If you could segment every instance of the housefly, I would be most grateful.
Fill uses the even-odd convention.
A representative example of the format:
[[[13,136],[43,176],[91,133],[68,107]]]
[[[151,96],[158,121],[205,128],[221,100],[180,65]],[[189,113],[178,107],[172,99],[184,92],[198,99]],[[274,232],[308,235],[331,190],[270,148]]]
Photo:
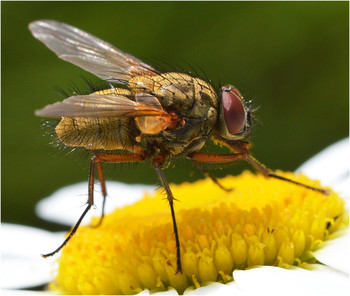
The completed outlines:
[[[186,74],[174,72],[163,73],[129,54],[90,34],[64,23],[50,20],[41,20],[30,23],[29,28],[33,35],[62,59],[76,65],[108,82],[112,87],[86,95],[74,95],[62,101],[47,106],[35,112],[36,116],[49,117],[59,117],[60,121],[55,128],[59,141],[69,147],[82,147],[92,152],[88,188],[88,199],[86,208],[66,239],[56,250],[42,257],[52,256],[64,247],[76,231],[85,215],[94,204],[94,181],[96,168],[104,196],[101,223],[104,213],[104,206],[107,193],[101,163],[141,162],[150,159],[162,186],[165,190],[170,207],[176,246],[177,263],[176,272],[182,272],[179,239],[173,203],[174,198],[163,171],[176,155],[192,160],[197,164],[218,164],[229,163],[242,159],[246,160],[257,170],[267,177],[276,178],[326,194],[326,190],[309,186],[277,175],[260,163],[250,154],[248,137],[252,124],[252,109],[248,107],[241,93],[232,85],[223,85],[217,93],[207,81]],[[201,152],[201,149],[210,138],[230,148],[231,154],[214,154]],[[219,186],[218,180],[211,176]]]

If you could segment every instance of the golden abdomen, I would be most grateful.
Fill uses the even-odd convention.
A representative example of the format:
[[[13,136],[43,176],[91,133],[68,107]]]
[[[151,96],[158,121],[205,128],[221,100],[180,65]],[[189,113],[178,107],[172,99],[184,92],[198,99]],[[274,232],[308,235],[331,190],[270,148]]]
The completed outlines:
[[[55,129],[56,132],[61,142],[70,147],[83,147],[87,149],[94,150],[102,149],[109,150],[126,149],[124,150],[134,151],[134,147],[137,143],[135,139],[139,132],[135,124],[134,119],[126,118],[121,119],[111,118],[93,118],[77,117],[73,118],[63,117]]]

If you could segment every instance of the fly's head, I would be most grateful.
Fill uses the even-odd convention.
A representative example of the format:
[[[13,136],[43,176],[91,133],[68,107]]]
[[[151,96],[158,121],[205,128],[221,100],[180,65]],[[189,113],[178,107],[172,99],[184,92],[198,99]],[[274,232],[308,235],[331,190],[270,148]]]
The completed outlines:
[[[216,129],[216,135],[219,139],[231,141],[243,139],[247,137],[250,131],[252,124],[252,114],[253,110],[248,106],[240,92],[236,88],[231,85],[227,85],[221,87],[219,98],[219,112],[217,124]]]

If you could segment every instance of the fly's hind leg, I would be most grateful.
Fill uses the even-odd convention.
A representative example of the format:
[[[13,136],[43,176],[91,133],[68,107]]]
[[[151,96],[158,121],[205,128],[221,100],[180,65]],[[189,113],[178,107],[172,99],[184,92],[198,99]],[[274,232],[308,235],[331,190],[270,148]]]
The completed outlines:
[[[104,197],[103,204],[103,208],[102,213],[101,222],[104,215],[104,207],[105,203],[106,191],[105,184],[102,172],[101,162],[112,162],[116,163],[125,162],[138,162],[143,161],[146,157],[146,153],[135,153],[123,154],[101,153],[97,153],[92,156],[90,167],[90,171],[88,185],[88,199],[86,208],[69,234],[62,244],[55,250],[52,252],[42,255],[42,257],[46,258],[55,254],[59,252],[68,242],[76,232],[87,213],[90,210],[94,203],[94,188],[95,168],[95,164],[97,167]]]
[[[105,214],[105,206],[107,193],[106,188],[105,181],[103,173],[102,166],[100,161],[97,161],[96,164],[97,169],[99,177],[102,193],[103,197],[102,208],[101,216],[99,222],[95,225],[93,225],[93,227],[97,227],[100,226],[104,218]]]
[[[94,157],[98,173],[102,191],[103,196],[102,211],[100,219],[97,225],[94,225],[94,227],[98,227],[102,222],[105,215],[105,206],[107,193],[106,188],[105,181],[104,177],[101,163],[104,162],[112,162],[116,163],[121,162],[136,162],[144,160],[145,157],[144,154],[132,153],[134,154],[119,154],[103,153],[99,153],[101,154],[96,153]]]
[[[94,203],[93,193],[94,189],[94,182],[95,162],[95,157],[93,157],[91,161],[90,167],[90,171],[88,185],[88,197],[87,206],[83,213],[80,217],[75,225],[67,237],[64,241],[57,249],[52,252],[46,254],[42,254],[42,257],[45,258],[52,256],[60,251],[68,242],[76,232],[81,223],[83,219]]]

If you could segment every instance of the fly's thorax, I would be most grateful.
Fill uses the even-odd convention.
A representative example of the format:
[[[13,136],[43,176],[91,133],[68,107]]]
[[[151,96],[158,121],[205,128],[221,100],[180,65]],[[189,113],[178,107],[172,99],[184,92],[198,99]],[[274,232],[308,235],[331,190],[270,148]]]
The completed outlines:
[[[175,155],[198,149],[203,146],[204,142],[210,135],[216,123],[218,114],[217,110],[218,106],[218,98],[212,86],[206,82],[198,78],[194,78],[189,75],[180,73],[169,72],[160,75],[150,76],[144,76],[142,75],[133,77],[129,82],[129,87],[133,93],[147,93],[157,98],[164,109],[169,112],[175,112],[183,121],[181,128],[167,129],[161,131],[157,134],[153,134],[143,135],[147,143],[157,149],[167,151],[171,154]]]
[[[199,99],[205,105],[210,106],[216,108],[218,107],[218,100],[216,92],[210,84],[198,78],[194,78],[193,81],[194,81],[195,93],[195,97]]]
[[[165,73],[156,77],[155,79],[154,92],[160,99],[163,106],[167,107],[171,107],[177,109],[186,110],[192,106],[195,99],[195,90],[192,77],[186,74],[178,73]]]
[[[166,107],[170,106],[181,111],[191,109],[198,100],[208,107],[216,107],[217,101],[215,92],[211,86],[206,82],[198,78],[194,78],[186,74],[170,72],[155,77],[154,93],[160,97],[162,105]]]
[[[214,126],[216,120],[217,114],[216,110],[218,105],[217,95],[211,85],[204,81],[198,78],[194,78],[189,75],[180,73],[169,72],[158,76],[155,79],[154,93],[159,99],[162,105],[166,108],[173,110],[178,114],[183,116],[187,122],[187,125],[192,125],[194,131],[201,132],[206,132]]]
[[[217,116],[218,102],[217,95],[210,84],[198,78],[194,78],[187,74],[171,72],[159,75],[151,76],[141,75],[133,77],[129,82],[129,88],[135,93],[147,93],[155,96],[165,110],[176,113],[180,116],[196,119],[197,122],[208,120],[206,125],[213,126]]]
[[[194,78],[186,74],[170,72],[154,77],[153,91],[152,94],[157,97],[165,110],[175,112],[179,117],[183,118],[184,125],[180,129],[166,130],[161,131],[158,135],[147,136],[147,142],[161,150],[165,150],[174,155],[196,150],[201,148],[204,144],[208,136],[210,136],[217,120],[217,111],[218,101],[216,93],[210,84],[198,78]]]
[[[63,117],[56,127],[55,130],[60,141],[67,146],[72,147],[83,147],[90,150],[96,150],[100,149],[109,150],[116,150],[121,149],[133,151],[138,144],[135,138],[140,134],[136,126],[133,118],[111,118],[107,117],[101,118],[75,117],[74,118],[68,117]]]
[[[217,100],[217,96],[214,90],[210,84],[198,78],[194,78],[187,74],[172,72],[171,72],[153,76],[141,75],[133,77],[129,82],[128,87],[135,93],[146,92],[158,97],[163,107],[170,107],[181,110],[187,110],[192,107],[196,100],[200,100],[207,106],[216,108],[218,104]]]
[[[143,75],[139,75],[131,78],[128,83],[128,86],[130,90],[135,93],[148,93],[152,94],[154,89],[155,79],[155,77],[158,77],[158,75],[156,76]]]

